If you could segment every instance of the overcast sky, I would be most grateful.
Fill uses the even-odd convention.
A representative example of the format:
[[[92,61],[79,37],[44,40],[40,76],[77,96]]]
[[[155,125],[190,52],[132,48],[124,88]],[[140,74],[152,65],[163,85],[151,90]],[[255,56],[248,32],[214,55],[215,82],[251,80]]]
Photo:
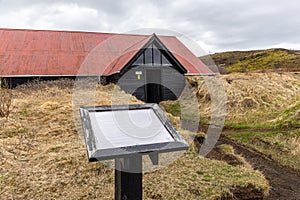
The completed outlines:
[[[176,0],[97,0],[0,0],[0,28],[67,30],[72,30],[122,33],[143,28],[163,28],[181,33],[197,42],[205,51],[213,53],[221,51],[255,49],[259,49],[277,47],[281,47],[291,49],[300,49],[300,1],[294,0]]]

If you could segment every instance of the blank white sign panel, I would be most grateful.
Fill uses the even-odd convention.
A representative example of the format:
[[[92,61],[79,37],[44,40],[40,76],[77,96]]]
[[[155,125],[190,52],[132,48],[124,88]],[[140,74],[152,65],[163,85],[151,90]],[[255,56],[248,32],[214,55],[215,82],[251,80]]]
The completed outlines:
[[[172,142],[175,140],[173,138],[160,120],[156,115],[152,109],[140,109],[138,110],[124,110],[114,111],[92,112],[89,113],[92,128],[95,135],[97,149],[104,149],[124,147],[168,142]]]

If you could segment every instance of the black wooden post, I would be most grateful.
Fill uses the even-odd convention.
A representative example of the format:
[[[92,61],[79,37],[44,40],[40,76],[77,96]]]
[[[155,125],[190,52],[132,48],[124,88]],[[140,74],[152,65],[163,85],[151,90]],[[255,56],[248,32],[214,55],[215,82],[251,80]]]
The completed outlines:
[[[139,104],[135,105],[104,106],[94,107],[96,106],[81,107],[80,110],[85,137],[85,141],[89,159],[90,162],[93,162],[103,160],[115,159],[115,200],[142,200],[142,155],[149,155],[153,165],[157,165],[158,163],[159,153],[187,150],[189,145],[186,142],[167,119],[163,112],[157,104]],[[135,130],[134,128],[130,131],[128,136],[125,135],[123,131],[120,131],[120,126],[122,125],[126,126],[131,125],[126,120],[120,123],[113,119],[113,115],[107,119],[107,115],[103,115],[103,112],[111,113],[108,112],[121,111],[125,111],[129,112],[136,111],[140,112],[138,117],[143,117],[145,113],[145,109],[154,113],[153,118],[154,124],[161,127],[160,137],[154,142],[151,133],[149,138],[145,137],[142,143],[133,142]],[[124,147],[115,147],[114,142],[118,142],[115,135],[112,136],[111,129],[105,128],[106,125],[112,126],[120,138],[124,138]],[[101,123],[97,121],[99,119],[110,123]],[[113,113],[118,116],[123,117],[119,112]],[[103,126],[104,128],[100,130],[99,126]],[[149,133],[151,130],[149,126]],[[131,138],[130,134],[133,134]]]
[[[115,159],[115,200],[142,200],[142,156],[141,154],[137,154],[128,157]]]

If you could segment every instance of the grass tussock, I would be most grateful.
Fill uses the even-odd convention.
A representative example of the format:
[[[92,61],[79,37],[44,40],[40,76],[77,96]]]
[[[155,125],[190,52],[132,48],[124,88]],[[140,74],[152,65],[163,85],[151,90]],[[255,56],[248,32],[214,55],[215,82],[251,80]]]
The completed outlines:
[[[225,195],[230,196],[233,188],[240,187],[247,187],[254,184],[256,189],[267,195],[268,188],[268,184],[261,173],[257,171],[249,170],[248,168],[240,167],[234,167],[224,162],[204,158],[200,158],[194,154],[189,154],[181,158],[168,167],[156,172],[147,174],[144,177],[144,191],[146,199],[217,199]]]
[[[291,73],[249,73],[247,74],[237,73],[235,74],[223,75],[220,79],[226,91],[226,120],[225,125],[236,129],[259,128],[295,128],[299,127],[300,79],[300,75]],[[211,107],[211,93],[218,93],[218,90],[209,90],[205,81],[205,80],[200,77],[190,77],[189,81],[194,87],[199,100],[200,110],[201,110],[200,117],[205,121],[210,121],[211,112],[213,111]]]
[[[12,92],[8,87],[7,82],[2,80],[0,76],[0,118],[7,118],[9,115],[12,109]]]

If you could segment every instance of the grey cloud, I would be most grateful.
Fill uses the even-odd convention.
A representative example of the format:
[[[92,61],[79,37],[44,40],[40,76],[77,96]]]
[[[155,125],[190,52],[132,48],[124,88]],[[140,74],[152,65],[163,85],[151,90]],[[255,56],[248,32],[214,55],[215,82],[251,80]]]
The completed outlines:
[[[209,51],[217,51],[241,49],[252,49],[275,46],[276,44],[285,43],[297,46],[300,46],[300,38],[297,36],[300,31],[300,25],[299,21],[300,15],[299,8],[300,4],[296,1],[290,0],[281,1],[277,0],[242,0],[226,0],[222,1],[212,0],[203,0],[199,1],[193,0],[167,0],[163,1],[155,0],[144,1],[136,0],[123,0],[119,1],[101,0],[59,0],[0,0],[0,27],[22,28],[26,27],[40,29],[60,29],[111,32],[124,32],[135,29],[148,27],[169,29],[183,33],[207,46]],[[53,9],[56,7],[60,9]]]

